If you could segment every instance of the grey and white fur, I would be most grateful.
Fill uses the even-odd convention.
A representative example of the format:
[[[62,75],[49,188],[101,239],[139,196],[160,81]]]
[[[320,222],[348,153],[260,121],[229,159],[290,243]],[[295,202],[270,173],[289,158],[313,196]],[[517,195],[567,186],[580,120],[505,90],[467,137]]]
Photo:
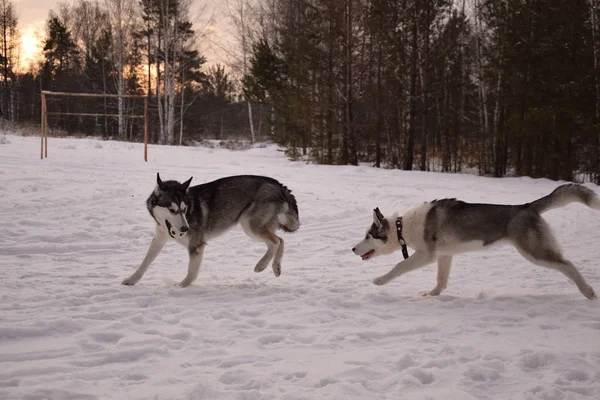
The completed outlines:
[[[274,233],[279,229],[289,232],[295,232],[299,227],[298,207],[294,196],[289,189],[274,179],[262,176],[243,175],[227,177],[189,188],[192,178],[183,183],[171,180],[163,182],[157,173],[157,185],[147,200],[148,211],[156,223],[154,237],[146,255],[139,268],[129,277],[121,282],[125,285],[134,285],[140,280],[170,238],[187,248],[189,255],[188,275],[178,284],[182,287],[186,287],[196,280],[207,241],[220,235],[239,223],[247,235],[265,243],[267,247],[267,251],[254,268],[255,272],[262,272],[272,261],[272,269],[277,278],[281,273],[281,262],[284,251],[284,240]]]
[[[444,199],[423,203],[411,209],[402,216],[402,235],[407,245],[416,251],[409,258],[399,263],[387,273],[375,279],[374,284],[383,285],[408,272],[416,270],[436,261],[438,268],[436,286],[427,295],[439,295],[447,286],[453,256],[459,253],[484,249],[491,245],[504,242],[513,245],[524,258],[534,264],[561,272],[574,283],[587,299],[596,299],[595,292],[571,261],[565,259],[549,225],[540,214],[555,208],[561,207],[573,202],[579,202],[600,211],[600,199],[596,193],[590,189],[578,184],[566,184],[557,188],[550,194],[530,203],[518,205],[473,204],[453,199]],[[379,255],[391,254],[401,248],[396,228],[397,213],[387,218],[376,208],[373,214],[373,222],[364,239],[352,249],[355,254],[367,260]]]

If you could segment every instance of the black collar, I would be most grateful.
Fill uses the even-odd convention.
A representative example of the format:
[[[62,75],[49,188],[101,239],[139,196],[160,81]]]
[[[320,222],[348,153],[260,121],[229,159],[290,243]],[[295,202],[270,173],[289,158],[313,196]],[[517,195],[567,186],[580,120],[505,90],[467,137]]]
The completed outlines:
[[[402,217],[398,217],[396,221],[397,237],[402,249],[402,253],[405,260],[409,257],[407,249],[407,246],[402,234],[403,225],[402,222]]]

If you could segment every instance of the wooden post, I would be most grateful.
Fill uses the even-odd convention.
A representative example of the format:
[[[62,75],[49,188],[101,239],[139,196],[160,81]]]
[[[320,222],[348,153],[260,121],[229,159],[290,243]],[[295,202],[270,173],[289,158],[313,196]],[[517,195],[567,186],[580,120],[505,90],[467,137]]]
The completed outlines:
[[[41,141],[41,146],[40,157],[42,161],[44,157],[44,112],[45,96],[43,92],[41,95],[41,129],[40,133]]]
[[[44,123],[43,121],[44,137],[44,143],[45,141],[44,148],[44,158],[47,158],[48,140],[47,141],[48,121],[48,116],[47,109],[46,96],[44,93],[42,98],[43,102],[43,115]]]
[[[144,99],[144,159],[146,163],[147,161],[147,155],[148,135],[148,97],[147,95]]]

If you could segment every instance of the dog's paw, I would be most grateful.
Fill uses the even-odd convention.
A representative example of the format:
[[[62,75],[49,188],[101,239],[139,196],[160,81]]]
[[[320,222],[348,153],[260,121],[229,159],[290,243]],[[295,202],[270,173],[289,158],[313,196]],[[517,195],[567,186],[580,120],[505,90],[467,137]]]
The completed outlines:
[[[183,288],[185,288],[191,285],[192,281],[190,281],[186,279],[184,279],[184,280],[177,284],[176,286]]]
[[[139,280],[139,279],[133,276],[132,276],[125,279],[120,283],[123,285],[132,286],[136,284]]]
[[[273,263],[272,267],[275,277],[279,277],[281,274],[281,265],[276,263]]]
[[[426,297],[429,296],[438,296],[440,295],[442,291],[441,289],[436,287],[432,290],[428,292],[424,292],[423,291],[422,296]]]
[[[386,284],[390,281],[385,276],[381,276],[373,280],[373,283],[376,285],[381,286]]]
[[[259,263],[255,266],[254,271],[254,272],[258,273],[264,271],[266,269],[267,265],[267,263]]]
[[[587,298],[591,300],[597,299],[597,296],[594,290],[591,286],[589,286],[585,289],[581,290],[581,293]]]

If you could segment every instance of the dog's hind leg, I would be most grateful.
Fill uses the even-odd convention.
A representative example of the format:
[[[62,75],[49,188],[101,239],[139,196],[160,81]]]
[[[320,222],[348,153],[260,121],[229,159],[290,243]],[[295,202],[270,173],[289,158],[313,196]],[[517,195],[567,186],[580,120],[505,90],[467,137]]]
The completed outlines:
[[[399,263],[387,273],[375,279],[373,282],[376,285],[384,285],[388,283],[392,280],[406,273],[423,267],[427,265],[432,262],[434,258],[432,254],[416,251],[418,252],[413,253],[409,258],[404,260]]]
[[[256,236],[263,241],[264,241],[267,246],[267,250],[265,254],[259,261],[256,265],[254,271],[259,272],[263,271],[274,258],[279,251],[279,247],[282,247],[280,238],[270,231],[266,229],[264,229],[260,232],[255,233]],[[273,268],[276,278],[280,275],[281,272],[280,265],[277,271],[274,264]]]
[[[597,298],[593,288],[587,282],[571,261],[564,259],[553,235],[550,226],[540,217],[536,224],[520,230],[516,235],[512,234],[513,243],[521,255],[533,264],[559,271],[576,284],[581,293],[588,299],[593,299]]]
[[[272,267],[275,277],[279,277],[281,273],[281,261],[283,256],[284,250],[284,241],[281,237],[277,236],[276,236],[279,240],[279,245],[275,253],[274,259],[273,260]]]
[[[187,275],[178,285],[181,287],[186,287],[193,283],[197,278],[201,263],[205,246],[204,243],[196,248],[189,250],[189,258],[188,271]]]
[[[587,283],[585,279],[577,269],[572,262],[563,258],[561,254],[554,249],[540,249],[532,251],[521,246],[517,245],[517,250],[529,261],[534,264],[559,271],[576,284],[581,293],[588,299],[593,299],[597,298],[593,288]]]
[[[435,296],[440,295],[443,290],[446,289],[450,272],[452,260],[452,256],[439,256],[437,260],[437,283],[436,287],[424,295]]]
[[[257,240],[264,242],[267,246],[267,250],[263,257],[259,260],[254,269],[256,273],[264,271],[269,264],[273,259],[273,270],[276,277],[280,276],[281,272],[281,267],[280,263],[283,255],[283,240],[273,233],[277,225],[273,219],[269,217],[269,213],[271,216],[275,215],[275,206],[269,205],[263,208],[254,205],[247,210],[244,216],[240,218],[240,224],[245,233],[249,236]]]
[[[168,239],[168,234],[157,227],[155,231],[155,234],[150,246],[145,257],[140,266],[131,276],[123,280],[122,283],[124,285],[134,285],[140,280],[147,270],[150,265],[156,258],[161,251]]]

